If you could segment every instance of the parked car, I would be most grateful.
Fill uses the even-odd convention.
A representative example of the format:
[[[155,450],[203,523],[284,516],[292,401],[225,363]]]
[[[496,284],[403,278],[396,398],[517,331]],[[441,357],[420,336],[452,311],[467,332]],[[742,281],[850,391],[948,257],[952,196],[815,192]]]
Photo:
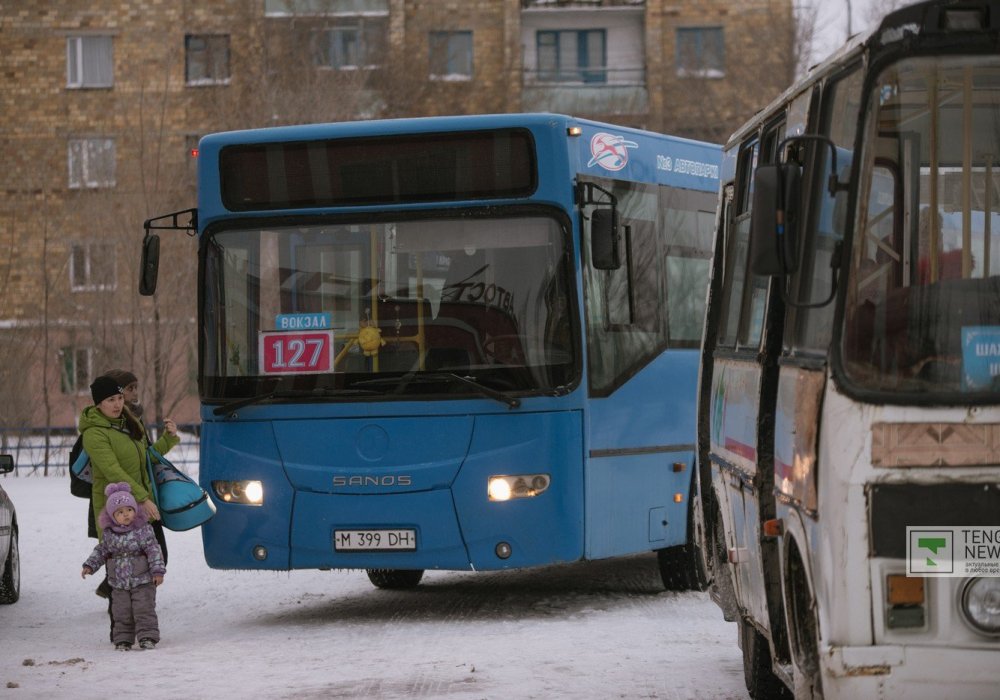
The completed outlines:
[[[20,591],[20,567],[18,543],[18,528],[16,514],[13,503],[0,482],[0,604],[13,604],[19,599]],[[0,455],[0,475],[12,472],[15,467],[13,455]]]

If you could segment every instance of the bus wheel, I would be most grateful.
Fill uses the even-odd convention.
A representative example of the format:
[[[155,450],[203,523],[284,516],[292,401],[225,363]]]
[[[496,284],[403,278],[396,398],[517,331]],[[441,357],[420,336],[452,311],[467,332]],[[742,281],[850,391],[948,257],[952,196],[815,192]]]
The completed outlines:
[[[707,589],[708,581],[701,563],[701,558],[697,548],[693,543],[657,550],[659,572],[664,588],[669,591],[701,591]]]
[[[786,698],[790,700],[793,696],[788,688],[773,672],[772,661],[767,639],[744,617],[739,622],[740,645],[742,650],[745,684],[751,698],[757,699]]]
[[[688,536],[685,544],[657,550],[659,571],[664,588],[669,591],[703,591],[708,587],[711,577],[704,567],[700,550],[695,543],[695,528],[693,504],[689,504],[687,518],[687,528]]]
[[[424,570],[369,569],[366,572],[372,584],[378,588],[385,589],[409,589],[418,585],[424,573]]]
[[[797,695],[808,698],[823,698],[822,685],[819,663],[818,642],[818,627],[815,611],[815,603],[809,588],[804,567],[797,547],[792,542],[786,572],[789,589],[787,598],[791,623],[792,652],[801,677],[796,686]]]

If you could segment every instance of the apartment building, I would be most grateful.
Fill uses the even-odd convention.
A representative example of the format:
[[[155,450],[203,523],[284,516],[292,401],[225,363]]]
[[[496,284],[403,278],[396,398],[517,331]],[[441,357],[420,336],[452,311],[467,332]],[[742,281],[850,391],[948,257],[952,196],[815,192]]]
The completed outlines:
[[[466,113],[554,111],[717,141],[786,87],[794,73],[791,0],[203,0],[197,3],[138,0],[14,0],[0,4],[0,143],[5,157],[0,172],[0,236],[8,253],[0,263],[0,426],[17,427],[72,426],[81,408],[90,403],[88,384],[102,371],[119,365],[136,371],[152,416],[170,415],[186,423],[196,421],[196,293],[197,241],[182,234],[164,236],[160,288],[153,300],[136,295],[142,222],[151,215],[194,206],[196,150],[199,136],[213,131],[305,122]]]

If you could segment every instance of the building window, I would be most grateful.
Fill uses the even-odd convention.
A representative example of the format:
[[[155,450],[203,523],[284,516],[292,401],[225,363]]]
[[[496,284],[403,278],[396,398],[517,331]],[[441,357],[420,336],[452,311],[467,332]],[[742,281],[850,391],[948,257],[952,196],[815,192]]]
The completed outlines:
[[[70,274],[70,286],[73,291],[113,291],[116,287],[115,247],[108,243],[75,243],[71,245]]]
[[[61,362],[61,391],[65,394],[79,394],[87,392],[92,381],[92,348],[65,347],[60,350]]]
[[[696,28],[677,28],[677,52],[676,63],[678,76],[685,77],[720,78],[725,76],[723,31],[721,27],[700,27]]]
[[[541,81],[599,83],[606,82],[606,32],[602,29],[588,30],[539,31],[536,36],[538,63],[538,76]]]
[[[67,88],[104,88],[113,86],[113,42],[111,36],[67,36]]]
[[[229,35],[186,35],[185,40],[185,68],[186,84],[191,85],[227,84],[230,77],[230,54],[229,50],[230,40]]]
[[[340,70],[349,70],[363,68],[373,68],[379,65],[385,53],[386,26],[384,22],[364,22],[357,25],[337,27],[318,32],[316,36],[315,59],[317,65]]]
[[[444,32],[431,32],[429,37],[430,59],[430,78],[440,80],[471,80],[473,67],[473,48],[471,31],[446,31]]]
[[[115,187],[116,182],[115,177],[116,161],[114,140],[106,138],[88,138],[84,139],[69,139],[68,144],[68,177],[70,189],[97,188]]]

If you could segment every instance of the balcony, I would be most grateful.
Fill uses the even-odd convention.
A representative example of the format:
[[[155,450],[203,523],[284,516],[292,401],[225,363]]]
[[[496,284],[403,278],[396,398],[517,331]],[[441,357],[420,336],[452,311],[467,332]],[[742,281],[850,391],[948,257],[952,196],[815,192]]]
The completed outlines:
[[[642,7],[646,4],[645,0],[521,0],[522,9],[572,8],[617,7]]]
[[[389,10],[388,0],[265,0],[264,5],[265,17],[321,16],[343,16],[376,15],[387,15]]]
[[[567,74],[553,75],[552,71],[524,70],[522,84],[522,110],[527,111],[543,111],[569,114],[592,115],[630,115],[643,114],[648,111],[648,91],[643,67],[633,68],[603,67]]]

